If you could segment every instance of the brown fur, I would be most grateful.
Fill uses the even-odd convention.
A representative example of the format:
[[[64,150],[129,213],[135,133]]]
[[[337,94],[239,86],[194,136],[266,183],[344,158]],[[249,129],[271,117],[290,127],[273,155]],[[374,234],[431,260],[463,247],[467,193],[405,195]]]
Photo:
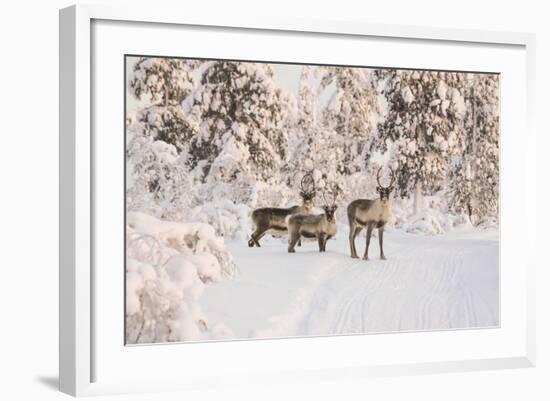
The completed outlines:
[[[298,214],[291,216],[288,220],[289,234],[290,236],[288,248],[289,253],[295,253],[295,246],[300,240],[302,236],[308,238],[317,238],[319,245],[319,252],[326,252],[326,242],[336,234],[337,230],[334,214],[337,206],[325,206],[325,213],[320,215],[308,215]]]
[[[251,234],[251,238],[247,244],[251,247],[256,246],[260,247],[259,240],[268,232],[279,235],[284,235],[288,233],[287,224],[287,217],[299,213],[309,213],[313,206],[312,201],[305,201],[303,205],[299,206],[298,205],[287,208],[262,208],[254,210],[251,217],[256,230]]]
[[[351,256],[353,258],[358,258],[355,243],[355,238],[364,227],[367,231],[366,247],[363,259],[368,260],[368,251],[371,235],[374,228],[378,228],[380,251],[380,259],[385,259],[383,248],[383,233],[384,227],[391,215],[390,205],[388,199],[381,198],[373,200],[365,199],[358,199],[351,202],[348,206],[347,211],[350,230],[349,237]]]

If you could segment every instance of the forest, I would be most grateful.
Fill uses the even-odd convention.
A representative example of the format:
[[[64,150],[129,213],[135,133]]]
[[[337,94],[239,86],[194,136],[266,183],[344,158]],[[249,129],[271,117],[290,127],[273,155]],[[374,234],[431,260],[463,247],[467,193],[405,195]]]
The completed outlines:
[[[230,335],[230,326],[210,324],[200,301],[207,285],[236,278],[242,270],[230,244],[246,247],[252,228],[249,215],[257,207],[285,207],[300,204],[300,183],[305,174],[313,174],[316,190],[315,207],[323,206],[323,192],[336,185],[339,189],[337,217],[339,232],[346,233],[345,207],[356,198],[376,198],[376,174],[381,167],[386,181],[391,170],[395,175],[389,228],[408,235],[438,236],[465,228],[473,232],[498,230],[499,190],[499,76],[494,74],[406,69],[305,65],[296,65],[297,90],[291,91],[278,79],[273,63],[145,57],[128,57],[126,121],[127,300],[127,343],[213,339]]]

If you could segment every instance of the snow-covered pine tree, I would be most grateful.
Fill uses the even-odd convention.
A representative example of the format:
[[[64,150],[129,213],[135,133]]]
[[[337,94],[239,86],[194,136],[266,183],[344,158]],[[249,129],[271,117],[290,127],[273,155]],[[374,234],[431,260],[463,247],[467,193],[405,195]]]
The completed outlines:
[[[289,128],[289,150],[288,161],[283,168],[283,172],[288,175],[287,180],[288,185],[294,186],[298,183],[303,175],[311,170],[316,166],[314,145],[318,144],[323,141],[319,134],[320,126],[318,123],[318,110],[317,97],[312,85],[312,68],[309,66],[304,66],[301,71],[296,106],[295,117],[293,123]]]
[[[326,128],[335,132],[332,149],[338,148],[342,150],[342,158],[338,160],[338,170],[340,174],[348,175],[363,170],[368,162],[370,142],[380,115],[380,110],[375,83],[371,78],[368,70],[364,68],[340,67],[324,67],[320,85],[323,90],[334,90],[326,107],[323,111],[323,122]]]
[[[478,74],[475,81],[476,121],[478,135],[474,148],[475,159],[473,168],[474,172],[476,193],[474,206],[478,217],[482,220],[486,217],[494,217],[498,215],[499,185],[499,151],[500,111],[499,100],[500,96],[499,75]]]
[[[273,81],[273,70],[269,64],[238,62],[214,61],[204,66],[200,82],[193,94],[184,102],[184,109],[194,121],[196,133],[190,143],[191,164],[193,168],[198,166],[202,171],[205,180],[220,182],[232,182],[250,177],[266,182],[272,180],[277,173],[280,163],[286,158],[288,138],[284,126],[289,98]]]
[[[454,163],[456,156],[461,154],[464,147],[464,120],[466,109],[464,98],[466,83],[466,74],[457,72],[421,71],[386,69],[374,71],[378,78],[385,83],[383,91],[387,104],[387,118],[378,127],[378,135],[374,144],[374,148],[383,152],[391,149],[392,157],[392,164],[397,167],[396,174],[398,192],[400,196],[407,197],[414,193],[415,212],[422,208],[422,197],[424,193],[432,194],[442,188],[448,175],[450,166]]]
[[[183,208],[189,204],[191,195],[188,168],[186,161],[186,142],[194,134],[181,107],[182,100],[190,94],[194,84],[192,73],[199,63],[193,60],[142,57],[137,60],[133,66],[129,79],[128,87],[131,94],[146,104],[142,109],[132,115],[127,124],[127,161],[128,177],[127,193],[129,210],[141,210],[162,218],[178,218]]]
[[[473,155],[465,154],[463,160],[455,165],[452,170],[451,173],[450,185],[446,192],[446,196],[448,200],[448,204],[449,210],[455,213],[467,215],[472,223],[474,211],[473,205],[474,187],[474,178],[471,167],[472,163]]]
[[[312,87],[312,68],[306,65],[302,67],[299,85],[297,105],[298,108],[296,125],[301,130],[307,132],[311,131],[317,125],[318,102],[318,98]]]
[[[448,193],[450,209],[454,211],[468,214],[475,224],[480,223],[487,219],[495,219],[498,215],[499,183],[499,76],[492,74],[471,74],[470,95],[468,106],[468,119],[466,144],[463,156],[453,173]]]
[[[283,181],[288,187],[293,187],[297,186],[302,176],[313,168],[313,164],[310,159],[309,144],[313,140],[312,136],[315,123],[315,114],[317,110],[311,86],[311,67],[303,66],[301,72],[297,98],[294,104],[292,120],[288,128],[288,150],[287,161],[282,165],[281,172]]]
[[[156,58],[142,57],[134,64],[129,83],[129,91],[138,99],[148,101],[149,105],[142,110],[137,117],[143,124],[143,129],[155,139],[163,141],[174,146],[180,153],[185,144],[194,133],[181,107],[182,101],[190,95],[195,83],[193,77],[193,70],[201,64],[196,60],[191,60],[167,58]]]
[[[126,205],[128,211],[141,211],[160,218],[178,220],[182,217],[182,213],[193,201],[193,189],[186,160],[187,156],[185,152],[178,153],[175,146],[161,140],[157,140],[144,128],[145,124],[134,117],[130,116],[127,121],[126,146]]]
[[[165,106],[174,105],[180,105],[185,98],[190,94],[193,88],[193,84],[192,71],[200,64],[195,60],[190,60],[170,58],[142,57],[134,65],[131,78],[129,82],[129,88],[136,98],[141,99],[145,97],[152,103],[157,103],[159,102]]]
[[[324,71],[316,67],[303,66],[299,83],[296,116],[294,125],[290,127],[289,150],[288,162],[284,166],[283,172],[286,176],[286,184],[295,189],[299,186],[301,178],[308,172],[313,172],[318,189],[322,190],[322,186],[329,182],[341,182],[342,174],[339,170],[345,158],[343,146],[338,146],[337,142],[341,140],[334,129],[326,127],[320,117],[319,101],[320,95],[324,88],[319,85],[319,72]]]
[[[142,127],[145,134],[150,136],[154,139],[162,141],[174,146],[178,152],[182,152],[185,148],[187,143],[195,134],[193,127],[189,122],[180,105],[171,105],[167,106],[161,105],[152,105],[143,109],[139,114],[138,118],[143,123]]]

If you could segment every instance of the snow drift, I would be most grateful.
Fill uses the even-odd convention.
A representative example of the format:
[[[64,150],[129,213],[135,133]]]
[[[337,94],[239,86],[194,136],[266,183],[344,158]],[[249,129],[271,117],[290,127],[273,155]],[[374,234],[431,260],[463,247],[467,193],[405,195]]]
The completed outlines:
[[[212,226],[202,223],[183,223],[162,221],[143,213],[133,212],[127,214],[126,306],[126,342],[131,343],[149,343],[206,339],[213,336],[219,338],[229,334],[230,330],[219,322],[210,323],[201,308],[200,300],[206,285],[235,277],[237,270],[232,258],[225,247],[223,239],[216,236]]]

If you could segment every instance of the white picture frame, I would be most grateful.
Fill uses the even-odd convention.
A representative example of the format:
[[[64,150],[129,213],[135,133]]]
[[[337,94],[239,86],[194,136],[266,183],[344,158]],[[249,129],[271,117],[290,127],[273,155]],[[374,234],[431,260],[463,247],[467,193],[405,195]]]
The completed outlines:
[[[526,108],[520,122],[526,147],[519,149],[505,148],[503,158],[517,154],[524,163],[516,176],[525,186],[535,187],[535,134],[534,130],[535,38],[533,34],[478,31],[348,22],[263,18],[241,20],[207,16],[192,16],[180,11],[149,7],[115,8],[107,6],[79,5],[60,10],[60,302],[60,359],[59,364],[60,390],[74,396],[142,391],[162,391],[176,389],[195,389],[253,383],[305,381],[363,377],[525,367],[532,367],[535,363],[535,253],[531,252],[534,242],[536,209],[532,207],[525,208],[522,215],[528,227],[519,227],[515,219],[501,225],[501,233],[512,233],[522,228],[526,236],[516,252],[523,255],[521,280],[508,284],[519,286],[517,296],[521,297],[518,326],[514,326],[515,334],[484,357],[482,352],[444,360],[420,360],[411,355],[407,362],[362,362],[358,359],[331,364],[331,352],[327,353],[325,364],[296,364],[282,360],[271,370],[237,369],[236,373],[224,374],[222,370],[211,375],[191,369],[185,378],[159,376],[145,380],[132,380],[126,377],[98,379],[97,353],[104,343],[96,344],[96,327],[98,315],[94,310],[93,289],[99,284],[92,268],[95,262],[94,241],[97,214],[94,202],[95,178],[100,148],[96,147],[92,133],[94,121],[92,77],[94,73],[94,53],[93,26],[96,21],[139,23],[131,28],[138,31],[148,24],[180,27],[191,26],[212,29],[229,29],[250,34],[255,31],[342,37],[353,38],[382,38],[389,41],[405,40],[467,46],[497,46],[514,48],[524,71],[521,90],[526,94],[520,101]],[[311,353],[318,352],[319,341],[323,341],[323,347],[342,347],[345,343],[358,345],[364,336],[314,340],[310,343],[300,340],[235,342],[231,347],[245,353],[254,353],[272,347],[279,353],[284,353],[286,348],[297,346]],[[170,358],[165,346],[148,348],[148,358]],[[492,334],[487,331],[458,334],[470,338],[486,336],[489,342]],[[503,169],[502,186],[513,179],[509,170]],[[400,337],[405,341],[413,341],[426,332]],[[203,344],[200,352],[208,352],[208,347],[226,347],[218,344]],[[132,359],[140,356],[147,347],[137,347]],[[368,337],[380,339],[394,334],[382,334]],[[120,338],[121,352],[125,353],[124,340]],[[197,354],[198,347],[194,349],[188,348],[190,354]],[[525,198],[510,201],[525,204]],[[508,297],[510,292],[503,291],[502,297]]]

